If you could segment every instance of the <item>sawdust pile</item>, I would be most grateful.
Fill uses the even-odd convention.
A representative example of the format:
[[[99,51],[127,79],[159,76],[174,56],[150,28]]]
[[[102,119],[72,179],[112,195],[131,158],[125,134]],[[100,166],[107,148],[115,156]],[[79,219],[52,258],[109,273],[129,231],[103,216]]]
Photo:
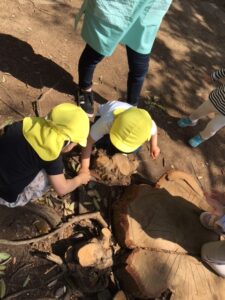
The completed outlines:
[[[112,157],[107,156],[104,150],[101,149],[96,152],[93,164],[93,168],[95,171],[95,173],[100,180],[109,185],[129,185],[131,181],[131,176],[137,169],[139,164],[137,158],[133,155],[126,155],[118,153],[113,155]]]

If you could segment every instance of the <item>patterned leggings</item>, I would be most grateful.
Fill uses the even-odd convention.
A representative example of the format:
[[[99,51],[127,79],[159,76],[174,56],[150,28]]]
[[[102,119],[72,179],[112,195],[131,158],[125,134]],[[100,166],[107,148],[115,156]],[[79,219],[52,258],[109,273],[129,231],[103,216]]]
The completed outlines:
[[[200,132],[201,137],[205,140],[209,139],[211,137],[219,130],[223,127],[225,126],[225,116],[220,113],[211,102],[210,100],[207,100],[200,105],[189,117],[193,122],[197,121],[202,118],[205,117],[211,113],[215,113],[215,115],[213,119],[209,121],[206,127],[203,131]]]
[[[27,203],[40,197],[49,190],[50,187],[47,174],[44,170],[41,170],[36,176],[30,184],[24,188],[23,192],[19,194],[15,202],[10,203],[5,200],[1,198],[0,199],[0,205],[3,205],[11,208],[19,206],[23,206],[27,204]]]

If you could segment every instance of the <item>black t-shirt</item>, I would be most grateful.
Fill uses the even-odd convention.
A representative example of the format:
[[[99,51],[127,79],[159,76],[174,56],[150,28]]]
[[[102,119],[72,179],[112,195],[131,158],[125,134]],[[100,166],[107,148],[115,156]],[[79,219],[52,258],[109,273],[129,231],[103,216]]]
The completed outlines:
[[[7,127],[3,136],[0,137],[0,197],[9,202],[15,202],[19,193],[21,193],[26,186],[32,181],[41,169],[44,169],[48,175],[55,175],[62,174],[64,167],[61,154],[56,160],[50,161],[45,161],[41,159],[24,137],[22,131],[22,121],[13,124]]]

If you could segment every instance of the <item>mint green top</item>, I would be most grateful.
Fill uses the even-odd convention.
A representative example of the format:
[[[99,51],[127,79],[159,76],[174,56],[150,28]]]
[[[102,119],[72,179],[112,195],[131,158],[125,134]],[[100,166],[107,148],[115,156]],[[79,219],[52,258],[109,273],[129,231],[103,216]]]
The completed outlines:
[[[146,54],[150,53],[152,47],[163,17],[167,11],[172,1],[173,0],[86,0],[84,21],[82,31],[82,38],[96,51],[105,56],[110,56],[113,52],[118,44],[121,43],[126,45],[135,51],[142,54]]]

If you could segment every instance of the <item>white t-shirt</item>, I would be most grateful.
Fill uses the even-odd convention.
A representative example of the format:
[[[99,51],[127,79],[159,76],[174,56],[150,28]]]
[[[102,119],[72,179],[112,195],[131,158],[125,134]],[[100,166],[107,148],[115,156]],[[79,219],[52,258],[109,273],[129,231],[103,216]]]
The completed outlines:
[[[105,135],[110,133],[110,130],[112,126],[113,120],[114,122],[114,117],[113,113],[115,109],[119,108],[128,109],[132,107],[134,107],[133,106],[127,103],[119,101],[110,101],[105,104],[101,105],[100,106],[98,110],[98,115],[100,115],[100,117],[92,126],[90,131],[90,135],[91,137],[95,142],[99,140]],[[149,133],[149,136],[155,135],[157,130],[157,128],[155,123],[152,119],[152,124],[151,133]]]

